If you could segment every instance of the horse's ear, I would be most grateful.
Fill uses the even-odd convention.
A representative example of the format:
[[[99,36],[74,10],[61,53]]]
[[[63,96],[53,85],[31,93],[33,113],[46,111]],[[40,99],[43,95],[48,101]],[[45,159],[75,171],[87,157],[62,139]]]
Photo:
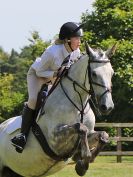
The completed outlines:
[[[106,54],[109,58],[114,55],[115,52],[117,48],[117,41],[113,46],[106,51]]]
[[[90,47],[86,41],[85,40],[85,44],[86,52],[88,55],[95,56],[95,54],[94,50]]]

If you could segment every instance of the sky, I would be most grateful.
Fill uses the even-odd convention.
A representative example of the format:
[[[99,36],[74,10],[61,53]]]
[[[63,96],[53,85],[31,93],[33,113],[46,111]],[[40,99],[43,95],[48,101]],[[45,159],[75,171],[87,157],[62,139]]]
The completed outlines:
[[[92,4],[95,0],[0,0],[0,45],[6,52],[10,52],[12,48],[19,52],[24,46],[29,44],[28,40],[31,36],[31,32],[36,31],[38,31],[41,38],[46,41],[48,40],[52,40],[57,33],[58,35],[60,27],[66,22],[71,21],[76,22],[80,22],[82,13],[85,13],[87,9],[90,13],[93,9]]]

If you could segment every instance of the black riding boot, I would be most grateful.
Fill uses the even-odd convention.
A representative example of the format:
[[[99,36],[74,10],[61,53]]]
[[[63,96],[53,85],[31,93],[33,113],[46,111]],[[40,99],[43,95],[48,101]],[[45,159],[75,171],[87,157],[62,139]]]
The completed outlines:
[[[21,133],[17,135],[13,138],[11,139],[12,145],[16,147],[16,151],[20,153],[22,153],[23,150],[25,145],[26,145],[27,139],[30,129],[31,126],[34,120],[34,118],[35,110],[30,109],[27,105],[25,105],[23,110],[22,117]]]

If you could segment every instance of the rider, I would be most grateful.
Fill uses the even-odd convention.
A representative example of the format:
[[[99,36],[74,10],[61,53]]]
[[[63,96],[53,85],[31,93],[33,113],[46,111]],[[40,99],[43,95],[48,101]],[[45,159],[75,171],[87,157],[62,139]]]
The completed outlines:
[[[24,107],[22,115],[22,118],[21,133],[17,135],[13,138],[11,140],[13,146],[15,146],[17,151],[21,153],[23,150],[26,143],[30,128],[34,120],[35,110],[37,99],[38,93],[40,90],[43,84],[49,83],[52,79],[56,77],[58,73],[58,69],[62,66],[63,60],[69,56],[71,61],[75,62],[79,56],[80,58],[80,48],[79,50],[80,44],[80,38],[83,34],[82,29],[82,25],[80,25],[74,22],[67,22],[61,26],[59,34],[59,39],[56,40],[55,43],[47,48],[40,58],[37,58],[36,60],[31,66],[28,72],[27,77],[28,92],[29,96],[27,104]]]

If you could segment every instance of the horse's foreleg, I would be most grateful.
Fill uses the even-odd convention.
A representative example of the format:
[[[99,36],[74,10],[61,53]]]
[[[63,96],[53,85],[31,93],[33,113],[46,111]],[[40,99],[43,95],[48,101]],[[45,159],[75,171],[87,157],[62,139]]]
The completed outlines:
[[[90,147],[89,149],[88,141],[87,137],[88,131],[87,127],[84,125],[82,123],[79,131],[80,139],[81,139],[80,146],[81,151],[80,153],[80,157],[77,161],[75,168],[76,171],[79,176],[81,176],[85,175],[85,174],[89,167],[89,164],[91,156]]]
[[[77,162],[75,168],[76,171],[78,175],[82,176],[85,175],[85,174],[89,167],[89,164],[91,156],[90,148],[89,147],[87,135],[88,135],[88,129],[84,124],[80,123],[78,129],[77,127],[77,131],[80,137],[80,142],[81,154],[80,158]]]
[[[60,136],[60,135],[62,136],[64,134],[63,138],[64,136],[65,138],[65,135],[69,137],[68,135],[77,134],[80,136],[81,152],[81,156],[83,159],[87,157],[88,158],[92,157],[91,156],[91,154],[88,143],[88,139],[87,134],[88,136],[88,130],[86,126],[81,123],[77,123],[72,125],[66,125],[60,126],[56,129],[59,131],[56,131],[55,135],[58,136],[56,135]]]
[[[75,168],[77,173],[81,176],[83,176],[87,170],[89,166],[89,162],[91,157],[91,153],[89,148],[87,136],[88,134],[88,128],[84,125],[81,123],[75,123],[77,124],[70,125],[66,125],[58,126],[57,128],[57,132],[56,130],[55,135],[60,137],[62,135],[69,137],[68,135],[72,135],[76,134],[79,135],[80,139],[81,152],[81,156],[77,163]]]
[[[93,162],[96,157],[99,153],[104,147],[108,142],[109,141],[108,138],[109,137],[107,133],[103,131],[95,131],[94,133],[88,134],[88,142],[91,153],[90,163],[91,162]],[[72,159],[76,162],[81,159],[81,147],[79,147],[77,151],[75,153]]]
[[[91,151],[92,155],[90,161],[90,162],[94,162],[94,160],[99,153],[109,141],[109,137],[107,133],[104,131],[100,131],[93,133],[94,134],[88,136],[88,140],[90,143],[88,144],[92,147],[89,147],[93,150]]]

